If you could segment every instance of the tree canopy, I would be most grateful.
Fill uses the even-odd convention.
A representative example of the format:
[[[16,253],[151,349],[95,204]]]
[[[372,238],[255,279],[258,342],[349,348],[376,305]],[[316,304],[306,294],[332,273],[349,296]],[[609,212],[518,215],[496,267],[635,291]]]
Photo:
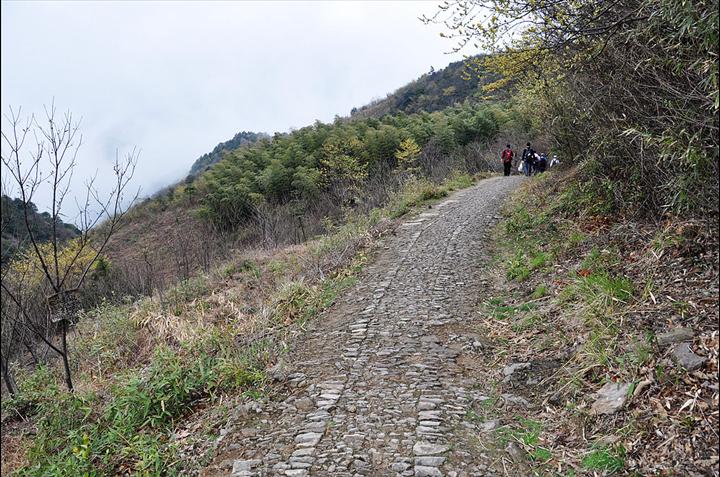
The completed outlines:
[[[347,200],[359,184],[380,171],[396,167],[399,159],[418,155],[421,148],[431,143],[444,153],[473,141],[491,139],[497,132],[503,114],[498,106],[467,104],[429,113],[387,115],[379,119],[340,121],[333,124],[316,123],[288,134],[276,134],[271,141],[262,141],[250,147],[242,147],[225,153],[224,159],[197,180],[197,186],[201,193],[204,214],[220,226],[233,226],[250,216],[252,206],[262,200],[272,204],[283,204],[292,200],[311,201],[318,198],[320,191],[335,191],[339,200]]]
[[[594,0],[553,1],[503,0],[456,0],[443,3],[435,16],[425,20],[447,25],[447,36],[456,41],[455,49],[481,48],[493,54],[473,60],[478,69],[498,73],[499,80],[485,88],[512,85],[521,105],[539,128],[552,136],[565,155],[595,164],[594,177],[617,198],[617,202],[649,213],[718,211],[718,114],[720,110],[720,94],[718,90],[718,1],[628,0],[605,2]]]

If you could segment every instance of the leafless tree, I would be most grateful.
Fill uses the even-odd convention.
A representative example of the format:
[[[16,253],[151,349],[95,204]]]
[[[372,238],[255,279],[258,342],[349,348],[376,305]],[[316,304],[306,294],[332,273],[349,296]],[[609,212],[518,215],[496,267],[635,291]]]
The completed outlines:
[[[126,192],[134,174],[139,152],[134,150],[121,159],[117,153],[113,167],[114,180],[112,190],[105,195],[100,192],[96,184],[96,176],[86,182],[82,200],[75,199],[77,209],[76,224],[81,231],[72,248],[64,253],[57,227],[64,217],[79,149],[82,143],[79,126],[70,112],[58,116],[54,103],[45,108],[44,118],[38,121],[33,115],[22,121],[19,109],[16,113],[11,107],[7,116],[8,130],[2,132],[3,147],[2,160],[3,175],[8,174],[23,203],[24,230],[29,242],[25,252],[26,257],[40,273],[40,283],[35,284],[41,291],[45,307],[45,320],[32,315],[19,290],[11,285],[13,278],[9,275],[3,276],[2,290],[16,308],[15,318],[9,316],[9,321],[29,331],[45,343],[62,358],[67,388],[72,391],[73,387],[67,344],[68,327],[78,310],[79,295],[87,276],[101,257],[110,238],[121,225],[125,214],[138,195],[127,197]],[[51,196],[50,215],[52,230],[48,247],[40,242],[30,220],[30,203],[43,188]],[[60,344],[56,346],[53,342],[56,329],[60,336]],[[8,363],[3,363],[3,372]]]
[[[270,204],[264,201],[260,201],[252,205],[252,220],[262,242],[263,246],[267,249],[271,249],[276,247],[282,243],[289,243],[293,242],[296,234],[296,230],[299,224],[295,216],[292,212],[290,204],[278,205]]]

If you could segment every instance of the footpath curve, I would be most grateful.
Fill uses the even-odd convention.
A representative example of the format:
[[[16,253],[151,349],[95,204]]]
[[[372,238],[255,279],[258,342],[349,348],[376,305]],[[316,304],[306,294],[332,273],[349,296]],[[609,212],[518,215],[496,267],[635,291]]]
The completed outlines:
[[[359,282],[313,323],[291,355],[288,398],[266,408],[242,429],[235,429],[223,438],[222,462],[205,470],[204,476],[467,476],[496,475],[490,457],[472,447],[473,436],[463,418],[476,400],[483,398],[484,384],[466,377],[456,360],[463,346],[440,338],[441,331],[467,320],[481,299],[482,281],[479,269],[487,264],[486,240],[503,201],[522,180],[519,176],[491,178],[458,192],[401,226],[395,237],[387,239],[379,256],[363,273]]]

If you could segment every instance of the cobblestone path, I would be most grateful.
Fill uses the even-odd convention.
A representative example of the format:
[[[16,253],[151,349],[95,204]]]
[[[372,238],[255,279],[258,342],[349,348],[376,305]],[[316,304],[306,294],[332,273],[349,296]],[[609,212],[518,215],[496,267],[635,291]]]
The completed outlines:
[[[483,385],[464,376],[456,360],[463,346],[447,343],[436,334],[436,330],[468,319],[482,295],[478,268],[485,266],[484,242],[508,193],[520,183],[521,177],[495,177],[459,192],[401,226],[396,236],[386,240],[385,248],[363,274],[359,283],[311,325],[298,349],[291,354],[288,398],[263,410],[252,426],[229,433],[223,445],[234,451],[234,458],[226,462],[224,472],[211,475],[244,476],[258,475],[303,476],[455,476],[496,475],[488,457],[473,447],[472,435],[464,421],[470,405],[483,394]]]

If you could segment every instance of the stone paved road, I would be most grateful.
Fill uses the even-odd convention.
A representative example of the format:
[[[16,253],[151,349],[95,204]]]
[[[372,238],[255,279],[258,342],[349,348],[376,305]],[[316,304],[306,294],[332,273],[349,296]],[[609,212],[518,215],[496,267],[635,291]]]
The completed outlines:
[[[488,260],[483,247],[489,230],[498,217],[498,208],[522,177],[495,177],[459,192],[401,226],[396,236],[388,240],[382,253],[364,273],[359,283],[313,324],[299,348],[292,355],[289,396],[283,403],[265,410],[253,426],[228,435],[224,445],[234,450],[234,456],[220,475],[243,476],[259,475],[302,476],[467,476],[496,474],[490,458],[472,446],[472,435],[462,423],[471,403],[483,392],[483,385],[464,376],[456,360],[460,350],[443,342],[436,334],[437,329],[467,320],[481,298],[482,285],[477,270]]]

